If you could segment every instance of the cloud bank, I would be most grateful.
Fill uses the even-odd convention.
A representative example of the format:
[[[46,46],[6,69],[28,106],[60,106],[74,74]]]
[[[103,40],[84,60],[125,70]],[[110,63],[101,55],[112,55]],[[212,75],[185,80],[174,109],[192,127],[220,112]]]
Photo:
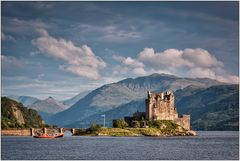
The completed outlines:
[[[121,42],[128,41],[134,39],[138,39],[142,36],[140,32],[135,31],[135,29],[131,28],[124,29],[121,27],[117,25],[98,26],[94,25],[86,24],[82,24],[77,27],[80,29],[80,34],[83,36],[90,36],[87,34],[92,34],[93,32],[95,36],[94,39],[99,41],[114,42]]]
[[[123,74],[131,72],[131,73],[140,75],[149,74],[155,72],[161,72],[169,74],[173,74],[179,76],[185,77],[202,78],[209,78],[224,82],[231,83],[238,83],[238,76],[229,74],[224,70],[224,64],[206,50],[200,48],[192,49],[188,48],[183,50],[173,49],[168,49],[162,52],[155,52],[153,48],[144,48],[144,50],[140,52],[137,56],[137,58],[113,56],[113,59],[119,61],[121,64],[115,67],[113,72],[114,74],[121,73]]]
[[[36,29],[41,35],[42,36],[32,41],[33,44],[37,46],[40,51],[44,54],[53,58],[63,60],[65,64],[59,65],[59,69],[70,72],[77,75],[85,77],[91,79],[99,79],[100,75],[99,70],[107,66],[106,65],[106,64],[100,57],[96,56],[90,47],[86,45],[84,45],[81,47],[76,46],[72,41],[68,41],[64,39],[60,38],[61,39],[57,39],[49,35],[47,31],[42,28],[38,28]]]
[[[1,61],[3,70],[4,69],[10,69],[11,67],[15,68],[19,68],[23,67],[24,63],[25,62],[19,61],[15,58],[17,57],[11,56],[9,56],[1,55]]]

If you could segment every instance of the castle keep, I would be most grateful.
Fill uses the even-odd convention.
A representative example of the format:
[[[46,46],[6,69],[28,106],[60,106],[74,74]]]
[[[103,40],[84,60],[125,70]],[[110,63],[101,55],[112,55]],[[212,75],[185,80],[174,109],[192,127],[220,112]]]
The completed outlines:
[[[186,115],[184,114],[179,118],[175,107],[174,106],[174,97],[173,93],[169,91],[167,92],[155,93],[148,91],[148,97],[146,100],[146,119],[149,120],[172,120],[181,126],[188,130],[190,130],[190,115]]]

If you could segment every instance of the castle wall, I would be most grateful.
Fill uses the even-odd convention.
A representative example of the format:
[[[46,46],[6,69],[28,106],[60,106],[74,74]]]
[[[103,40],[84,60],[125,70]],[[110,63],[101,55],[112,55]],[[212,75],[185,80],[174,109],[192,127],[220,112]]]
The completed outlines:
[[[177,123],[178,124],[187,130],[190,130],[190,115],[185,115],[185,113],[182,117],[178,118]]]
[[[172,120],[174,121],[184,128],[188,130],[190,130],[190,115],[183,115],[182,117],[178,118],[178,114],[175,107],[174,106],[174,97],[173,93],[168,92],[164,93],[154,93],[149,91],[148,94],[148,99],[146,99],[146,119],[149,120]]]
[[[148,92],[148,98],[146,101],[146,118],[149,120],[174,120],[178,118],[178,114],[175,107],[174,106],[174,98],[173,94],[169,94],[163,93],[158,94],[150,92]]]

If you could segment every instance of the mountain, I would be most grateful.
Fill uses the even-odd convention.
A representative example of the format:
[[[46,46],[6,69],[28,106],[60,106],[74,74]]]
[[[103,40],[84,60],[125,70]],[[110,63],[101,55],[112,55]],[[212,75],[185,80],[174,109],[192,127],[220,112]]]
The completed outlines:
[[[177,90],[174,94],[175,96],[175,106],[179,114],[179,115],[186,114],[191,114],[191,127],[196,130],[238,130],[239,124],[239,100],[238,102],[239,94],[239,89],[238,85],[220,85],[208,87],[204,88],[191,85],[185,88]],[[112,120],[115,119],[122,118],[126,116],[132,116],[133,113],[137,111],[145,111],[145,99],[139,99],[131,102],[120,106],[111,110],[90,116],[80,121],[77,121],[65,126],[70,127],[88,127],[91,122],[95,122],[99,124],[103,124],[103,118],[101,115],[105,114],[106,118],[106,126],[112,126]]]
[[[15,128],[19,128],[40,127],[44,127],[44,122],[40,116],[39,116],[37,111],[32,109],[29,109],[23,106],[22,104],[15,101],[6,97],[1,97],[1,127],[2,129]]]
[[[51,116],[49,115],[54,114],[61,111],[65,110],[70,106],[65,105],[59,101],[58,101],[51,97],[46,98],[48,99],[42,100],[38,99],[38,98],[27,96],[22,96],[10,95],[8,97],[16,101],[21,103],[25,106],[30,108],[33,109],[34,109],[41,113],[39,114],[42,116]]]
[[[40,112],[42,112],[50,114],[54,114],[61,111],[66,110],[68,107],[65,105],[59,102],[53,98],[51,97],[46,98],[48,99],[43,100],[39,100],[34,103],[31,106],[30,104],[30,108],[35,109]]]
[[[7,97],[11,99],[12,99],[18,102],[20,102],[25,106],[29,107],[30,106],[34,103],[40,100],[34,97],[26,96],[21,96],[11,95],[9,96]]]
[[[69,99],[62,101],[63,104],[70,107],[71,106],[84,97],[89,93],[91,92],[89,91],[86,91],[82,92],[75,96]]]
[[[44,100],[41,100],[37,98],[28,96],[24,96],[10,95],[8,97],[16,101],[21,103],[25,106],[29,108],[37,110],[40,115],[44,120],[45,122],[49,123],[49,121],[52,116],[52,115],[65,110],[71,106],[66,105],[61,102],[54,99],[55,98],[50,97]]]
[[[80,121],[77,121],[65,126],[68,127],[85,128],[90,126],[92,122],[95,122],[99,124],[103,125],[103,118],[101,115],[105,114],[105,120],[106,126],[112,127],[112,120],[113,120],[126,117],[127,116],[132,116],[132,114],[138,111],[142,111],[141,112],[145,111],[145,99],[141,99],[139,100],[131,101],[130,103],[124,104],[118,107],[111,110],[106,111],[101,113],[98,113],[94,115],[92,115]]]
[[[207,88],[198,88],[191,86],[184,89],[178,90],[175,93],[175,97],[176,99],[175,104],[178,110],[179,114],[188,113],[186,114],[191,114],[191,120],[192,128],[200,130],[238,130],[239,126],[239,85],[217,85],[219,86],[214,86]]]
[[[68,109],[62,112],[60,112],[53,116],[50,121],[51,123],[63,126],[71,124],[77,121],[85,120],[88,117],[108,111],[117,108],[122,105],[127,104],[133,101],[147,98],[146,97],[147,90],[154,91],[163,91],[171,89],[171,90],[175,91],[179,89],[182,89],[190,85],[192,85],[203,88],[206,87],[211,87],[209,86],[224,84],[215,80],[204,78],[195,78],[197,79],[189,78],[182,78],[171,75],[163,74],[153,74],[149,76],[139,77],[134,79],[130,78],[114,83],[105,85],[91,92],[83,98],[77,102]]]

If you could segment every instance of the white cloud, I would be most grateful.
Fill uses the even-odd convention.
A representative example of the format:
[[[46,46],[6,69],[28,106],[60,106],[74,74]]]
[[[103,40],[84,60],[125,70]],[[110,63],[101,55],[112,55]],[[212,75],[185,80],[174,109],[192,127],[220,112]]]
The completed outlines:
[[[227,74],[226,75],[220,76],[221,75],[217,76],[216,75],[216,79],[223,82],[233,83],[238,84],[239,82],[239,77],[235,75],[231,75]]]
[[[167,66],[174,67],[223,67],[223,62],[219,61],[212,55],[207,51],[203,49],[198,48],[196,49],[186,49],[182,50],[172,49],[168,49],[160,53],[155,53],[154,49],[150,48],[145,48],[139,55],[139,60],[153,67],[163,67]]]
[[[207,78],[216,79],[216,74],[213,70],[209,68],[204,68],[196,67],[194,68],[190,68],[188,72],[187,73],[188,76],[193,77],[200,77]]]
[[[133,73],[139,75],[145,75],[147,73],[143,67],[138,67],[133,69]]]
[[[86,45],[84,45],[81,47],[76,46],[72,41],[68,41],[64,39],[60,38],[61,39],[57,39],[49,35],[46,30],[42,29],[38,32],[42,34],[42,36],[32,41],[33,44],[37,46],[40,51],[44,54],[51,57],[62,60],[66,63],[58,67],[61,69],[70,72],[74,74],[92,79],[97,79],[100,77],[99,72],[99,70],[105,67],[106,63],[99,57],[95,55],[90,47]]]
[[[127,57],[127,58],[123,60],[123,64],[124,64],[132,68],[144,67],[143,63],[131,58],[132,57]]]
[[[35,30],[36,32],[43,36],[49,36],[48,32],[43,28],[41,26],[37,26]]]
[[[15,38],[10,35],[4,34],[6,33],[1,32],[1,40],[4,41],[16,41]]]
[[[118,56],[114,55],[112,58],[117,61],[121,62],[121,66],[117,66],[113,69],[113,73],[117,75],[118,74],[129,74],[127,73],[132,72],[133,74],[140,75],[145,75],[146,73],[146,71],[144,69],[144,64],[136,59],[134,59],[130,57],[124,58],[126,57]]]
[[[155,52],[153,48],[146,48],[138,54],[137,58],[133,58],[129,57],[125,58],[120,56],[113,56],[113,59],[122,63],[114,68],[113,69],[113,73],[118,74],[126,74],[130,72],[137,75],[150,74],[155,72],[160,73],[158,72],[169,74],[173,74],[178,76],[187,77],[209,78],[218,80],[223,82],[234,83],[238,83],[239,77],[234,75],[228,74],[224,69],[224,64],[206,50],[198,48],[196,49],[192,49],[188,48],[183,50],[172,49],[168,49],[164,51],[159,53]]]
[[[146,48],[141,52],[139,54],[139,60],[148,65],[153,67],[154,68],[165,68],[166,66],[175,67],[191,66],[192,64],[192,63],[182,58],[183,53],[181,50],[173,49],[168,49],[161,53],[155,53],[154,49],[150,48]]]
[[[192,63],[194,65],[198,67],[211,67],[215,66],[218,67],[222,67],[224,66],[222,62],[217,60],[216,58],[207,51],[203,49],[198,48],[196,49],[185,49],[183,52],[182,58],[187,61]]]

